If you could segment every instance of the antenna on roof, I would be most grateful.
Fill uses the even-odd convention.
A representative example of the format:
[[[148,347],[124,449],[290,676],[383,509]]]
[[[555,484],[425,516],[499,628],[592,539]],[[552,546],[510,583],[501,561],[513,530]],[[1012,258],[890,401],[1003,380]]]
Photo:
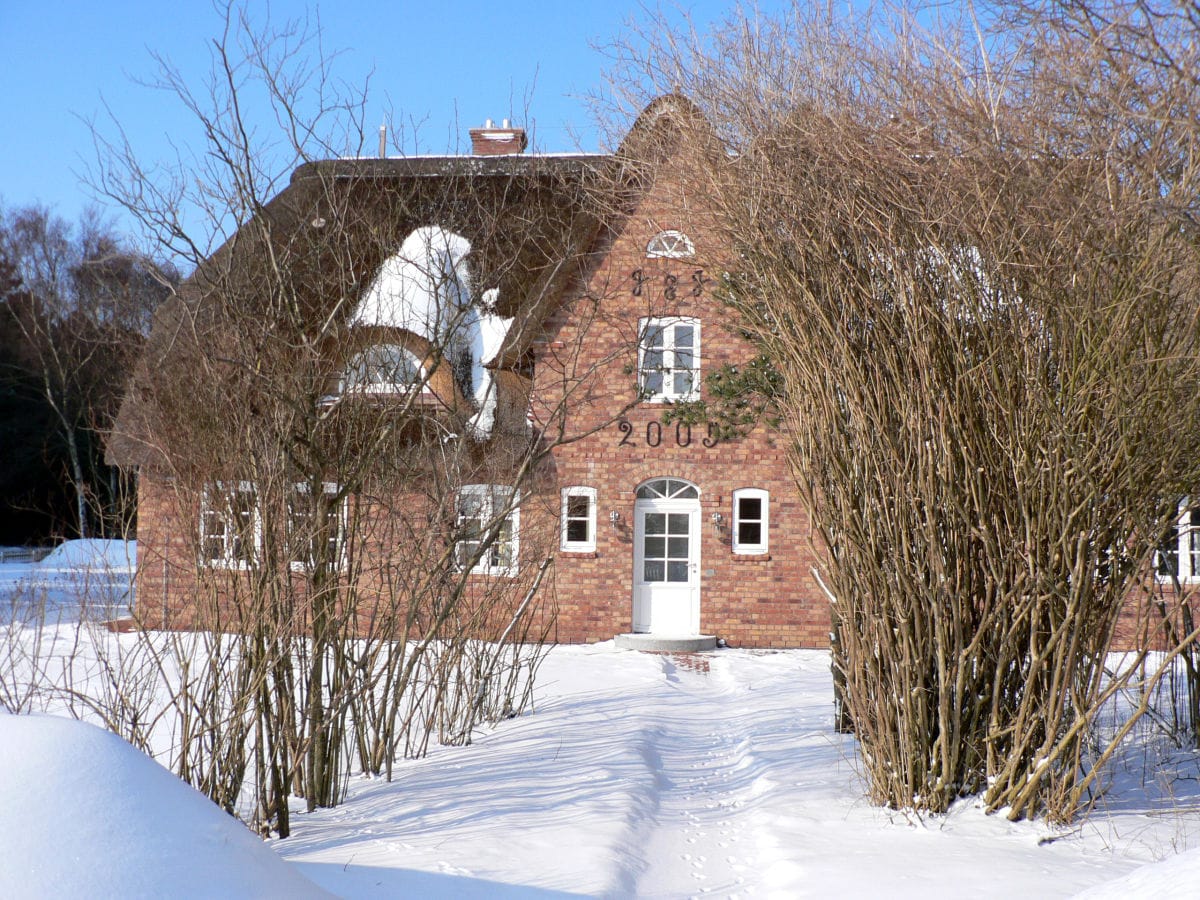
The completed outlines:
[[[386,158],[387,154],[387,131],[386,124],[384,123],[380,125],[379,132],[379,152],[378,154],[380,158]]]

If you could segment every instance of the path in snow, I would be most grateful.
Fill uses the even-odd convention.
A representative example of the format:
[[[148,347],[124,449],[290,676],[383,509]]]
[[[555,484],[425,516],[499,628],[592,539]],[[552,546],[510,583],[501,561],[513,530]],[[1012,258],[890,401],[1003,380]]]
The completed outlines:
[[[355,780],[344,806],[293,818],[294,836],[274,846],[314,881],[342,896],[507,897],[616,896],[1064,897],[1117,876],[1171,847],[1160,840],[1132,840],[1092,830],[1042,846],[1047,829],[1036,823],[1010,823],[964,803],[946,816],[920,822],[866,804],[855,768],[853,739],[833,733],[828,653],[728,651],[687,659],[616,650],[608,645],[556,648],[543,666],[536,712],[502,724],[468,748],[436,748],[427,759],[399,764],[394,782]],[[1172,843],[1197,844],[1200,816],[1163,821]],[[1145,816],[1132,815],[1116,823],[1124,830],[1147,828]]]
[[[624,871],[620,891],[637,896],[676,894],[685,889],[731,897],[746,889],[746,878],[761,869],[760,846],[740,813],[755,792],[749,743],[743,725],[731,711],[738,709],[738,687],[719,659],[660,656],[666,688],[653,704],[638,705],[637,714],[649,739],[645,758],[648,770],[655,774],[656,800],[654,814],[637,823],[627,847],[631,864]]]

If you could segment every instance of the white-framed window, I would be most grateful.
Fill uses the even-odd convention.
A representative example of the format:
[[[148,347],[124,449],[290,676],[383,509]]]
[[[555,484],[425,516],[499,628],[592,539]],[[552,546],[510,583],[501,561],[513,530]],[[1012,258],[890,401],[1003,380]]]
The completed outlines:
[[[345,529],[345,505],[337,500],[338,486],[333,483],[323,483],[321,496],[314,496],[309,483],[296,483],[288,497],[287,515],[288,545],[292,570],[312,572],[320,563],[334,570],[341,568],[344,547]]]
[[[458,494],[458,519],[459,533],[456,549],[456,557],[460,568],[468,568],[474,573],[494,575],[513,575],[517,574],[519,542],[519,508],[514,499],[512,488],[506,485],[472,484],[461,487]]]
[[[700,323],[698,319],[682,317],[648,318],[639,320],[639,388],[643,399],[655,402],[664,402],[696,399],[699,394],[700,372]]]
[[[584,486],[573,486],[562,489],[561,522],[561,547],[562,551],[589,552],[596,550],[596,489]]]
[[[652,237],[646,248],[646,257],[651,258],[669,258],[673,259],[690,258],[695,255],[694,245],[690,238],[682,232],[677,230],[667,230],[658,233]]]
[[[1187,497],[1180,502],[1178,518],[1171,527],[1155,555],[1155,570],[1160,580],[1200,581],[1200,506],[1191,506]]]
[[[253,482],[240,481],[236,482],[217,482],[205,487],[202,494],[199,527],[201,563],[211,567],[246,568],[256,559],[261,535],[256,490]]]
[[[342,393],[367,393],[390,394],[404,393],[417,389],[426,390],[426,377],[424,369],[416,355],[402,345],[382,343],[371,346],[351,358],[342,376],[340,388]]]
[[[769,498],[767,490],[752,488],[744,488],[733,491],[732,549],[734,553],[747,554],[764,554],[768,552]]]

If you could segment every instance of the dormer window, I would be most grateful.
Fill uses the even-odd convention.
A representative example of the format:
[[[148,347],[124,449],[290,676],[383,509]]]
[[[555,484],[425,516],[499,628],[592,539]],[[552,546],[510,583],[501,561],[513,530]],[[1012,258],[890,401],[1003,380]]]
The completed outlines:
[[[406,393],[415,389],[425,390],[426,378],[422,364],[413,353],[404,347],[393,344],[379,344],[370,347],[352,358],[346,368],[342,378],[341,393],[376,393],[381,394]]]
[[[678,259],[694,257],[695,251],[694,244],[686,234],[676,230],[668,230],[657,233],[649,242],[646,249],[647,258],[659,258]]]

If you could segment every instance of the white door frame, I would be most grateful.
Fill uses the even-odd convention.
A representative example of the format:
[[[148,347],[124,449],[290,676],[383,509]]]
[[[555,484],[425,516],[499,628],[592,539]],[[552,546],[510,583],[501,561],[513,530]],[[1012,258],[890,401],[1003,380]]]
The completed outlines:
[[[635,501],[634,517],[633,590],[633,631],[652,634],[691,635],[700,634],[700,503],[698,498],[678,499],[640,498]],[[652,553],[662,561],[650,580],[646,579],[647,515],[657,515],[663,518],[652,522],[653,531],[648,537],[661,541]],[[686,538],[686,557],[680,555],[679,538]],[[686,580],[667,580],[682,574],[686,574]]]

